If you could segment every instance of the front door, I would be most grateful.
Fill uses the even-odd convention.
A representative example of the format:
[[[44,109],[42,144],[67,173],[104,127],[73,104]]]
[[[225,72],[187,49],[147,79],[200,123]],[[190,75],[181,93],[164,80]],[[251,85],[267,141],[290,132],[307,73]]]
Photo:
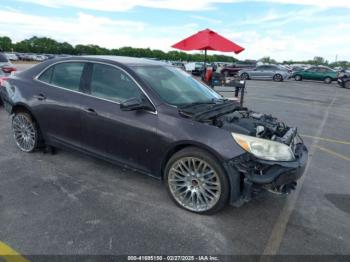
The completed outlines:
[[[91,79],[89,83],[88,92],[90,94],[82,99],[82,105],[83,111],[82,118],[83,146],[88,150],[94,153],[112,160],[125,163],[135,167],[146,172],[150,172],[150,161],[151,161],[157,132],[156,127],[158,118],[156,112],[142,110],[136,111],[123,111],[119,108],[121,102],[131,98],[145,96],[133,79],[123,70],[111,65],[96,63],[89,64]]]

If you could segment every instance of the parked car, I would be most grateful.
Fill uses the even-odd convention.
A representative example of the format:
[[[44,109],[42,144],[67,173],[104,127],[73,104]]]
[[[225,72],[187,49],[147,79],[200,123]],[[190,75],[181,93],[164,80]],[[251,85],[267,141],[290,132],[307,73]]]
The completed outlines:
[[[48,59],[45,55],[35,55],[34,57],[34,61],[39,61],[40,62],[44,61]]]
[[[242,61],[244,62],[237,62],[231,65],[227,65],[223,68],[221,70],[221,74],[222,74],[226,77],[238,75],[239,71],[247,69],[252,69],[256,68],[256,62],[246,62]]]
[[[235,206],[239,206],[248,201],[260,191],[267,190],[280,194],[289,193],[296,185],[304,170],[308,157],[307,149],[298,135],[297,129],[286,125],[270,115],[261,114],[251,111],[234,101],[227,100],[207,86],[181,70],[161,62],[135,58],[108,56],[83,56],[77,57],[48,60],[7,79],[0,93],[4,101],[6,110],[11,114],[13,137],[18,148],[25,152],[31,152],[46,146],[71,148],[134,169],[164,181],[167,189],[174,202],[184,209],[198,213],[212,213],[224,207],[228,202]]]
[[[350,69],[343,69],[339,71],[338,70],[337,78],[350,77]]]
[[[338,78],[337,82],[339,85],[340,86],[344,88],[350,89],[350,76],[348,75],[343,75],[343,76]]]
[[[0,72],[0,90],[4,84],[3,85],[3,81],[5,80],[5,74],[1,69]],[[4,105],[3,104],[3,102],[1,96],[0,97],[0,106]]]
[[[271,79],[274,81],[283,81],[288,79],[291,75],[286,68],[276,65],[263,65],[259,66],[254,69],[248,69],[239,71],[238,73],[241,79],[245,80],[252,79]]]
[[[307,69],[295,72],[294,72],[292,77],[297,81],[300,81],[304,79],[307,80],[314,80],[323,81],[328,84],[332,83],[332,81],[337,80],[337,71],[333,70],[330,68],[322,66],[315,66]]]
[[[185,66],[183,62],[173,61],[175,62],[171,62],[172,65],[183,70],[185,70]]]
[[[192,73],[194,75],[200,76],[203,72],[204,68],[204,63],[200,62],[190,62],[186,64],[185,65],[185,70]]]
[[[0,69],[5,75],[6,76],[10,74],[12,73],[10,72],[16,71],[16,67],[10,62],[5,53],[0,52]]]
[[[18,61],[19,59],[15,53],[5,53],[5,54],[9,60],[14,61]]]

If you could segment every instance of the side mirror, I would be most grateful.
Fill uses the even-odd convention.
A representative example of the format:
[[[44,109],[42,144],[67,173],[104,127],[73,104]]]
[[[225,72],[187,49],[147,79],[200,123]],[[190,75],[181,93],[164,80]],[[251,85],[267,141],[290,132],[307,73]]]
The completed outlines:
[[[150,104],[147,99],[137,98],[136,97],[123,101],[120,105],[120,109],[124,111],[130,111],[146,109],[147,110],[153,110],[152,106],[150,106]]]

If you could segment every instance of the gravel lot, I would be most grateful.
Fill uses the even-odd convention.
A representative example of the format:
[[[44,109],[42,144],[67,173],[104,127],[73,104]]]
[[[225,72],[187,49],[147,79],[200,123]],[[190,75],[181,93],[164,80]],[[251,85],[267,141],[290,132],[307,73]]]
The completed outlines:
[[[281,197],[267,193],[240,208],[229,207],[215,216],[200,216],[185,211],[175,206],[167,195],[161,182],[140,174],[77,153],[60,150],[54,155],[39,152],[31,154],[21,153],[16,147],[11,135],[9,116],[0,107],[0,239],[23,255],[45,254],[251,254],[350,254],[350,137],[350,90],[338,88],[336,84],[328,85],[316,82],[298,82],[292,80],[279,83],[267,81],[247,81],[246,106],[257,111],[270,113],[284,120],[290,125],[297,126],[310,150],[310,162],[297,190],[287,197]]]

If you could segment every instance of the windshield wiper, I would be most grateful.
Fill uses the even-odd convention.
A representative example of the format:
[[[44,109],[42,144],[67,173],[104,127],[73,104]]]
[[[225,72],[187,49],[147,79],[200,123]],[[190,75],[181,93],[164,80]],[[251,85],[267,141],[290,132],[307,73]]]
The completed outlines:
[[[198,105],[205,105],[222,104],[224,102],[225,102],[229,99],[225,99],[224,98],[220,99],[213,99],[209,101],[202,101],[189,103],[178,107],[180,108],[181,109],[182,109]]]
[[[178,107],[181,109],[182,109],[198,105],[204,105],[208,104],[208,105],[212,104],[216,104],[216,102],[212,101],[208,101],[204,102],[195,102],[189,103]]]

